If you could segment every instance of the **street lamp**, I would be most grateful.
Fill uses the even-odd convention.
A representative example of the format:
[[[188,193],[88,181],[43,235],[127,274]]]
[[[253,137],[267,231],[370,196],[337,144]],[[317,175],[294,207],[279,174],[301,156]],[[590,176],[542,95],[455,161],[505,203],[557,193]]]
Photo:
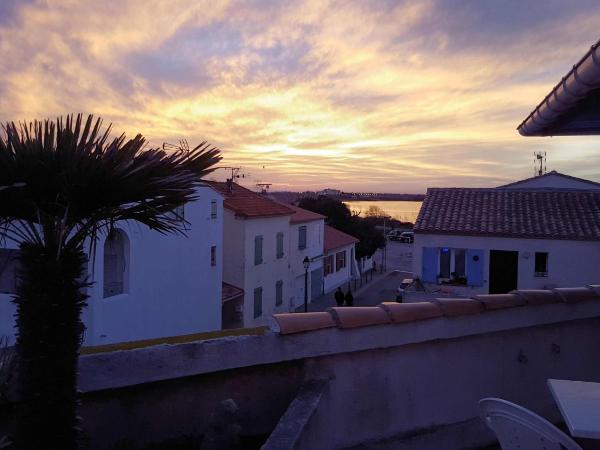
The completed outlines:
[[[308,300],[308,271],[310,264],[310,259],[306,256],[303,261],[303,265],[305,270],[305,274],[304,305],[304,312],[308,312],[308,306],[307,308]]]

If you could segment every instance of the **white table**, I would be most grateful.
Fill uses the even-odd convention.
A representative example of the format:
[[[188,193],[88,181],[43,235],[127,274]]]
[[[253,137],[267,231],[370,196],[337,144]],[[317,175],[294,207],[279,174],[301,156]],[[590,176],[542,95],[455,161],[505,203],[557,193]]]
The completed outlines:
[[[600,383],[576,381],[565,380],[549,379],[547,382],[550,390],[556,402],[572,436],[576,437],[585,438],[600,439]]]

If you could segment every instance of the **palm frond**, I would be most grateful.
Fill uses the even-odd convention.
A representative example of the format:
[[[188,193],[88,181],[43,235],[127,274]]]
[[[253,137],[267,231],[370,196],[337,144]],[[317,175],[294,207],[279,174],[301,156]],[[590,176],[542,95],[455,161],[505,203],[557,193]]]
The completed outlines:
[[[88,116],[85,122],[81,114],[42,122],[38,121],[27,124],[10,122],[3,125],[0,135],[0,217],[3,223],[21,221],[28,224],[22,231],[31,239],[54,239],[62,243],[70,242],[77,245],[100,229],[120,220],[135,220],[163,233],[181,231],[183,227],[181,220],[175,220],[167,213],[177,206],[194,199],[197,186],[201,179],[214,170],[221,157],[218,149],[205,142],[188,151],[166,152],[160,149],[148,148],[142,134],[128,140],[124,134],[110,139],[110,126],[103,131],[102,120]]]

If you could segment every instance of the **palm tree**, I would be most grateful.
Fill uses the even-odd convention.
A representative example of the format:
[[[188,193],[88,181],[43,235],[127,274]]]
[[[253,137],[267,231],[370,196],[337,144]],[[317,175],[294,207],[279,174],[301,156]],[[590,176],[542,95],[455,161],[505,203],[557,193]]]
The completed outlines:
[[[89,116],[85,122],[80,115],[27,124],[6,123],[0,134],[0,236],[19,245],[19,281],[14,301],[17,307],[17,338],[18,382],[21,404],[16,436],[17,447],[25,450],[47,448],[67,450],[77,448],[78,431],[76,377],[82,324],[80,314],[86,304],[87,266],[88,255],[93,255],[97,236],[110,231],[116,221],[137,221],[160,233],[183,232],[184,223],[170,212],[179,205],[194,200],[196,183],[210,172],[221,158],[219,150],[204,142],[192,150],[168,153],[159,149],[146,148],[145,139],[140,135],[128,140],[124,135],[110,139],[110,127],[102,132],[102,121]]]

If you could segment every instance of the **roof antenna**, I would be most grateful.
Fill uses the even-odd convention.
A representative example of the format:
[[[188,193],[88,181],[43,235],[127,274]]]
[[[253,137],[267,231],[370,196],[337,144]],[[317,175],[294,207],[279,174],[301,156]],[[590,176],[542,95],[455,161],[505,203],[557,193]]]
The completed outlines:
[[[546,152],[534,152],[534,177],[543,175],[547,173],[546,158]]]

